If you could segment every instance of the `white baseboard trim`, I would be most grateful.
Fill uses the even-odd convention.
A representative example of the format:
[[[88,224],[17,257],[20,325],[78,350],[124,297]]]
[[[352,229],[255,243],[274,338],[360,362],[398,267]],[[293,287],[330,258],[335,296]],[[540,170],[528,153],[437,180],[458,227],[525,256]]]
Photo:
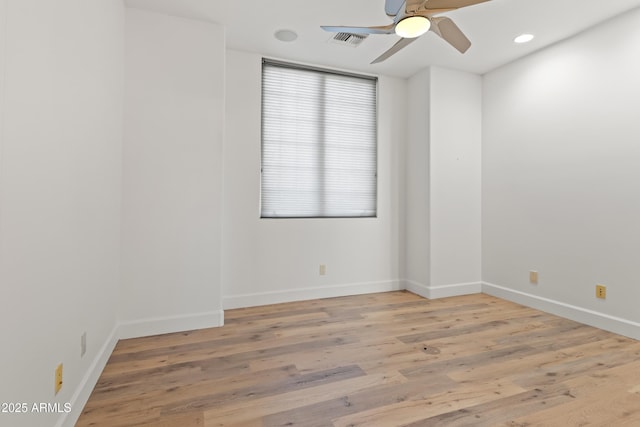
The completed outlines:
[[[70,413],[62,413],[55,426],[58,427],[73,427],[76,423],[96,384],[108,361],[118,341],[118,326],[116,325],[94,359],[86,373],[70,399],[71,409]]]
[[[119,329],[119,338],[124,339],[142,337],[170,333],[186,331],[206,328],[223,326],[224,322],[224,314],[223,310],[185,315],[170,316],[158,318],[151,318],[125,322],[121,323]]]
[[[588,309],[530,294],[489,283],[483,281],[482,286],[483,293],[507,300],[585,324],[638,340],[640,340],[640,323],[602,313]]]
[[[455,284],[436,286],[430,286],[409,280],[405,280],[404,282],[406,290],[428,299],[435,299],[472,294],[482,293],[482,282],[475,282]]]
[[[240,308],[307,300],[374,293],[395,291],[404,289],[400,280],[393,281],[369,282],[340,285],[334,285],[319,287],[291,289],[287,290],[248,294],[227,296],[223,297],[223,309],[229,309]]]

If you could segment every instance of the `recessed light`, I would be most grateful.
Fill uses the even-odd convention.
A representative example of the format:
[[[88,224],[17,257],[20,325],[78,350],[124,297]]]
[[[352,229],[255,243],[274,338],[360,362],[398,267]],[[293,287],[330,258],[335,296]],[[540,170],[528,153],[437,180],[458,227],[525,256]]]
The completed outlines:
[[[291,30],[284,29],[280,29],[282,30],[279,30],[274,33],[274,37],[279,40],[285,42],[292,42],[296,40],[298,36],[297,33]]]
[[[520,44],[529,42],[534,39],[534,35],[530,34],[522,34],[516,37],[515,36],[514,42]]]

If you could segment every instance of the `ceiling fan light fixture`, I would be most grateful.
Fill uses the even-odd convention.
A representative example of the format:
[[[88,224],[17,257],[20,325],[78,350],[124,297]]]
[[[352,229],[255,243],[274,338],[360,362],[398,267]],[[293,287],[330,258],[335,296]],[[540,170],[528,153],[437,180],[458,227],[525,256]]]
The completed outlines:
[[[429,19],[425,17],[421,16],[410,16],[401,20],[396,24],[395,31],[398,36],[405,38],[415,38],[420,36],[427,32],[430,29],[431,23]]]

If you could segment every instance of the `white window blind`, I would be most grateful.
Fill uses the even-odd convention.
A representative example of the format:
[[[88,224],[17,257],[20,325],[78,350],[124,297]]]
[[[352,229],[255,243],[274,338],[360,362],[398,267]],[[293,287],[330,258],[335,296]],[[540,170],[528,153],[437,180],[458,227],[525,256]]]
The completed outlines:
[[[261,217],[375,217],[377,184],[377,79],[302,67],[264,60],[262,72],[262,163],[261,186]]]

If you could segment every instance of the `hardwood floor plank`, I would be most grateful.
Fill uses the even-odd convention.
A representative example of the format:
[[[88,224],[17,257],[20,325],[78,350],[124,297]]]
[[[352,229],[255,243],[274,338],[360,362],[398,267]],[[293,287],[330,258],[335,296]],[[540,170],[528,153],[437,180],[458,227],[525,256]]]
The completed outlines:
[[[208,360],[213,363],[220,361],[249,362],[256,359],[293,353],[307,349],[322,348],[346,345],[357,341],[358,337],[336,333],[326,333],[318,332],[313,336],[308,336],[303,339],[277,339],[249,342],[242,344],[218,347],[218,346],[195,349],[188,351],[181,351],[169,356],[171,363],[178,364]]]
[[[307,350],[293,354],[287,354],[274,357],[261,357],[251,362],[251,369],[256,371],[275,366],[281,366],[287,363],[293,363],[303,372],[315,370],[328,369],[346,364],[356,363],[363,367],[368,361],[385,359],[408,350],[406,345],[393,338],[359,341],[354,343],[346,344],[337,353],[333,347],[318,348]]]
[[[544,389],[536,389],[498,399],[477,405],[467,407],[421,420],[406,425],[403,427],[443,426],[450,427],[490,427],[504,424],[515,418],[527,414],[546,410],[571,401],[573,399],[567,394],[568,388],[564,387],[555,387]]]
[[[543,373],[539,370],[547,366],[565,362],[573,361],[582,359],[587,351],[600,351],[610,345],[616,346],[617,342],[617,338],[609,338],[601,341],[589,342],[578,345],[568,346],[555,350],[529,354],[522,357],[503,361],[498,364],[491,364],[468,367],[460,370],[456,370],[449,372],[449,376],[456,381],[473,381],[494,379],[501,378],[511,378],[519,384],[530,387],[537,385],[524,382],[517,379],[524,377],[529,378],[535,370],[535,377],[555,376],[555,369],[547,371]],[[543,385],[538,382],[538,386]]]
[[[375,426],[385,427],[390,426],[399,426],[417,422],[433,416],[495,400],[502,397],[514,395],[524,392],[523,388],[507,382],[493,382],[460,386],[442,393],[431,395],[422,395],[417,398],[379,407],[373,409],[334,419],[334,427]]]
[[[172,427],[176,426],[187,427],[205,427],[204,414],[201,412],[191,412],[186,414],[180,414],[173,416],[163,416],[146,423],[137,425],[137,427]]]
[[[130,402],[120,401],[103,409],[98,405],[93,404],[85,406],[76,426],[93,426],[128,427],[151,423],[160,419],[160,409],[156,407],[152,407],[141,405],[139,401]]]
[[[290,392],[282,393],[250,401],[240,402],[235,402],[205,412],[205,424],[214,423],[219,426],[237,425],[246,422],[253,422],[269,415],[342,397],[355,392],[389,384],[401,384],[408,380],[398,372],[390,372],[386,374],[376,374],[357,377],[351,379]],[[329,420],[330,414],[325,414],[325,420]]]
[[[521,357],[537,350],[529,345],[517,345],[517,346],[487,351],[480,352],[470,355],[450,359],[444,358],[437,361],[410,368],[399,370],[402,374],[410,378],[419,378],[428,377],[434,374],[443,372],[448,373],[452,371],[490,364],[498,364],[513,358]]]
[[[95,411],[108,410],[109,406],[120,401],[136,402],[145,407],[161,408],[165,410],[172,404],[181,404],[185,396],[208,396],[218,404],[243,394],[248,395],[254,391],[257,382],[266,385],[281,384],[300,374],[293,365],[283,367],[264,371],[259,373],[259,379],[256,379],[256,374],[252,372],[246,372],[236,375],[231,374],[217,378],[210,378],[206,376],[198,376],[178,384],[174,382],[163,384],[159,384],[151,388],[146,385],[142,387],[137,383],[124,394],[119,390],[115,393],[107,392],[98,394],[94,402],[100,408]],[[121,407],[120,412],[127,411],[129,407]],[[138,393],[132,392],[138,389]],[[185,411],[174,411],[180,413]]]
[[[398,337],[402,342],[409,343],[413,343],[431,341],[449,337],[476,334],[484,332],[495,332],[501,328],[509,326],[511,324],[524,325],[536,320],[538,316],[534,314],[530,316],[507,319],[492,320],[480,323],[480,322],[457,321],[457,325],[452,327],[448,325],[444,327],[440,325],[434,325],[433,330],[409,335],[405,335]]]
[[[288,411],[280,412],[263,418],[264,425],[269,427],[286,426],[305,426],[303,427],[334,425],[326,418],[328,413],[333,417],[339,417],[366,411],[368,410],[414,399],[419,396],[441,393],[456,387],[456,383],[444,375],[431,377],[427,383],[415,381],[377,386],[351,393],[346,393],[341,397],[306,406],[298,407]]]
[[[263,306],[226,311],[224,327],[119,341],[79,419],[77,426],[142,427],[215,427],[230,426],[253,427],[296,426],[312,427],[369,426],[564,426],[583,425],[640,426],[640,342],[485,295],[475,295],[429,300],[404,291]]]
[[[540,367],[536,367],[514,379],[518,384],[529,388],[564,382],[574,378],[591,374],[597,374],[604,370],[619,366],[626,367],[630,363],[640,358],[640,343],[621,337],[617,337],[602,343],[591,351],[580,354],[576,357],[568,360],[551,360]]]
[[[164,405],[162,414],[171,414],[189,412],[194,409],[206,411],[219,406],[224,406],[227,402],[244,401],[250,401],[271,395],[316,387],[329,383],[366,375],[357,365],[350,365],[325,371],[315,372],[307,374],[293,375],[278,381],[258,380],[251,386],[239,389],[225,390],[221,392],[205,395],[201,395],[196,398],[188,398]]]
[[[511,422],[516,425],[556,425],[558,419],[564,420],[569,425],[600,425],[604,426],[635,425],[640,424],[640,394],[634,391],[640,387],[640,360],[622,366],[591,373],[587,375],[573,378],[564,383],[568,388],[567,395],[573,398],[563,405],[524,415]]]
[[[189,341],[167,346],[161,346],[133,351],[129,350],[125,352],[117,347],[113,354],[108,361],[108,366],[142,360],[146,361],[153,358],[174,356],[186,353],[191,354],[198,352],[201,353],[205,352],[209,356],[223,355],[223,349],[233,348],[237,345],[245,345],[248,350],[253,350],[263,344],[270,346],[274,336],[272,333],[268,332],[257,333],[253,332],[217,339],[211,339],[204,341]],[[164,340],[168,337],[163,336]]]

